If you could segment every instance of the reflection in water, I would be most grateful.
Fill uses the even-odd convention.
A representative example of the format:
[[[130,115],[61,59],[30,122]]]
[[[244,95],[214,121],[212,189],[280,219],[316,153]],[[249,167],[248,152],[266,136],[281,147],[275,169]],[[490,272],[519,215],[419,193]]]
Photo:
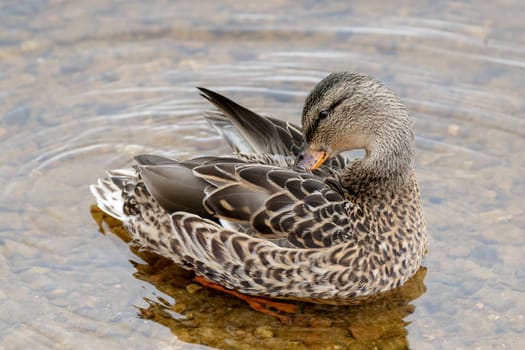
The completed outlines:
[[[415,306],[409,303],[422,295],[426,289],[423,282],[427,270],[423,267],[406,284],[380,299],[366,304],[350,306],[336,306],[294,302],[298,307],[298,313],[291,315],[291,325],[283,325],[272,317],[253,311],[243,301],[201,286],[192,282],[194,274],[179,267],[164,257],[130,246],[131,251],[143,262],[131,261],[136,270],[135,277],[152,285],[164,294],[154,299],[145,297],[148,307],[138,307],[140,317],[152,320],[167,327],[181,340],[221,348],[282,349],[322,349],[342,347],[356,349],[375,347],[385,349],[401,349],[408,348],[408,344],[405,317],[414,312]],[[130,236],[118,221],[106,215],[95,206],[91,206],[91,214],[103,233],[105,227],[126,243],[130,243]],[[166,297],[171,297],[175,301],[169,301]]]

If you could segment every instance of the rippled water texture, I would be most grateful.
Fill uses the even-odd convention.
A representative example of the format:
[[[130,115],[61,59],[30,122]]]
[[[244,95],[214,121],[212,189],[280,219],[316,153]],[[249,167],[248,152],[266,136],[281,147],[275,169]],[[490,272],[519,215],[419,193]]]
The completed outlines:
[[[163,1],[38,1],[2,2],[0,11],[0,348],[180,348],[201,347],[183,342],[226,348],[273,346],[285,349],[361,348],[468,349],[482,348],[515,349],[525,346],[525,221],[524,217],[525,128],[525,7],[521,1],[471,2],[400,1],[395,3],[309,1],[299,5],[291,1],[229,2]],[[332,70],[364,71],[383,80],[402,97],[415,119],[418,147],[417,166],[432,243],[424,265],[428,268],[398,296],[363,307],[325,307],[302,305],[292,327],[281,326],[276,320],[254,312],[240,301],[191,284],[191,277],[164,260],[129,248],[119,227],[106,222],[106,235],[99,232],[88,186],[108,168],[127,166],[136,153],[155,152],[185,158],[204,153],[221,154],[229,150],[199,115],[210,107],[197,93],[194,86],[213,87],[261,113],[298,122],[303,98],[316,82]]]

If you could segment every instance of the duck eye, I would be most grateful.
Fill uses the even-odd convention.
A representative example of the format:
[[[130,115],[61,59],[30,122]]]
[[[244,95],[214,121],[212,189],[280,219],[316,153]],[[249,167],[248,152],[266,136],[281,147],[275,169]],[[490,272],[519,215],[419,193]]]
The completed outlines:
[[[330,110],[323,110],[319,112],[318,118],[320,119],[324,119],[329,116],[330,112]]]

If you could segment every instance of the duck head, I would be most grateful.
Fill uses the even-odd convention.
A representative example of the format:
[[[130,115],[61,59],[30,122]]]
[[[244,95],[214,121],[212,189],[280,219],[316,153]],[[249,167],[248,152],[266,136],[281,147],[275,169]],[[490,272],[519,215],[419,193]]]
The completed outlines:
[[[405,107],[394,93],[381,82],[367,75],[355,73],[342,72],[330,74],[316,85],[306,99],[302,114],[302,124],[305,143],[303,152],[298,158],[296,165],[310,170],[318,168],[329,158],[341,152],[357,149],[363,149],[367,152],[365,158],[376,161],[382,159],[396,161],[400,157],[410,162],[412,157],[413,149],[413,140],[412,125]]]

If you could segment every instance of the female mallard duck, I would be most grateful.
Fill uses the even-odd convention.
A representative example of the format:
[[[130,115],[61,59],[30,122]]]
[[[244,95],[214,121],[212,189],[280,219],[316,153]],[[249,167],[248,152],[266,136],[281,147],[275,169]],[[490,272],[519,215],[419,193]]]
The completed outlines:
[[[302,114],[302,129],[286,122],[261,116],[212,91],[200,87],[201,94],[220,110],[206,116],[233,148],[235,157],[201,157],[181,162],[150,154],[136,157],[137,165],[131,170],[116,170],[90,187],[99,207],[108,214],[122,221],[138,246],[166,257],[208,281],[245,294],[271,297],[325,301],[348,299],[361,300],[399,287],[417,271],[426,252],[427,236],[413,164],[414,140],[411,121],[406,109],[396,95],[381,82],[366,75],[346,72],[331,74],[318,83],[306,99]],[[338,153],[363,148],[367,154],[361,159],[348,161]]]

